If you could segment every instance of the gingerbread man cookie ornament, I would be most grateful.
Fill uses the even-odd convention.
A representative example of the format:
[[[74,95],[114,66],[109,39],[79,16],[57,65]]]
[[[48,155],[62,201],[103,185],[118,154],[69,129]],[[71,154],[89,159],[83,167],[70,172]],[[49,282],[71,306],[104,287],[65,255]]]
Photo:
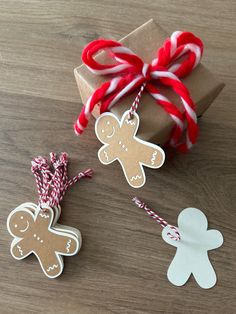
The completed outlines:
[[[223,235],[217,230],[207,230],[208,223],[206,217],[203,212],[195,208],[185,208],[180,214],[178,218],[178,231],[181,237],[181,241],[175,241],[168,236],[169,231],[168,227],[164,227],[162,234],[163,240],[177,248],[175,256],[168,269],[167,276],[170,282],[176,286],[180,286],[184,285],[192,274],[201,288],[207,289],[212,287],[216,284],[217,278],[214,270],[208,256],[208,251],[220,247],[223,243]]]
[[[8,230],[14,238],[11,245],[11,253],[14,258],[19,260],[23,259],[33,253],[37,257],[42,268],[46,276],[50,278],[58,277],[63,272],[63,262],[62,255],[67,256],[75,255],[79,250],[81,246],[81,237],[79,231],[76,233],[70,229],[66,230],[60,229],[53,227],[54,213],[50,207],[44,208],[45,212],[38,207],[35,213],[27,203],[21,205],[11,212],[8,218],[7,223]]]
[[[159,168],[163,165],[165,158],[165,153],[159,146],[140,139],[136,135],[140,122],[138,114],[135,111],[131,120],[127,110],[123,115],[120,122],[114,114],[107,112],[101,115],[97,120],[95,126],[96,137],[104,144],[99,150],[98,153],[99,160],[106,165],[118,160],[121,165],[127,181],[133,188],[141,188],[145,183],[146,179],[143,167],[144,166],[151,168]]]

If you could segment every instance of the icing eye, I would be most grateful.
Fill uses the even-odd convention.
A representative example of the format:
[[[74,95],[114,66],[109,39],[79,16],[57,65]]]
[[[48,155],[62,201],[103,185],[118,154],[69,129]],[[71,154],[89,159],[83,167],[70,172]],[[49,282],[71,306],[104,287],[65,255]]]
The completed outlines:
[[[19,226],[16,224],[13,226],[16,228]]]
[[[107,125],[110,125],[110,123],[111,122],[107,121]]]
[[[101,132],[104,133],[105,131],[103,128]]]
[[[36,237],[36,234],[32,235],[35,237]]]
[[[23,217],[23,216],[21,216],[20,218],[22,221]]]

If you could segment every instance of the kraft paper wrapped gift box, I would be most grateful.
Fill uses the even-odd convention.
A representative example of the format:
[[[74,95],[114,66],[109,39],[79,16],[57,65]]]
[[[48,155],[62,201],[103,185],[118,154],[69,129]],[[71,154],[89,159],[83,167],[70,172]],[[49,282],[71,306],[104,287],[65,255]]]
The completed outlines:
[[[138,132],[138,137],[144,140],[163,145],[168,141],[172,129],[174,125],[173,121],[170,117],[161,107],[157,105],[152,97],[147,93],[143,93],[141,99],[138,110],[140,118],[140,126]],[[197,116],[201,116],[207,109],[225,85],[217,78],[203,65],[199,64],[189,75],[182,80],[189,90],[192,98],[196,105]],[[157,50],[169,36],[154,20],[150,20],[120,40],[124,46],[128,47],[144,60],[145,63],[150,63],[155,57]],[[101,76],[95,75],[89,71],[85,65],[81,65],[74,70],[76,80],[80,93],[82,101],[85,104],[87,100],[94,90],[101,86],[104,82],[110,80],[112,76]],[[129,109],[135,98],[139,90],[124,98],[111,108],[111,111],[120,119],[125,110]],[[181,102],[178,96],[168,88],[158,84],[159,90],[172,101],[183,110]],[[106,59],[106,54],[102,52],[95,57],[100,61],[106,63],[111,61]],[[93,115],[97,118],[99,114],[99,107],[94,109]]]

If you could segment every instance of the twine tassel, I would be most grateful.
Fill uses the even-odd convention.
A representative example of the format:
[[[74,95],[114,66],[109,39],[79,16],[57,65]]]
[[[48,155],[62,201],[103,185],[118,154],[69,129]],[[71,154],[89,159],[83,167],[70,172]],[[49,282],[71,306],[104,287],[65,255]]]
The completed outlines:
[[[59,205],[63,198],[67,189],[83,178],[91,178],[93,174],[93,169],[88,169],[82,172],[70,179],[68,177],[68,154],[64,152],[58,157],[55,153],[51,152],[50,155],[50,164],[46,158],[40,156],[35,158],[31,163],[31,170],[35,177],[39,198],[39,205],[43,211],[44,204],[45,204],[53,208],[59,206]]]

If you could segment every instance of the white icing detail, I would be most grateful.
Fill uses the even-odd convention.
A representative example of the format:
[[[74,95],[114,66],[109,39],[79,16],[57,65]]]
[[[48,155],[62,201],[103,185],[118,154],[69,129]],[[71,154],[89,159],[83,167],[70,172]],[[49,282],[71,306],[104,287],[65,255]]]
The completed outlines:
[[[113,125],[112,128],[112,133],[109,135],[107,135],[107,139],[108,138],[114,137],[113,136],[115,132],[115,129]]]
[[[40,240],[40,237],[37,237],[37,240]]]
[[[135,125],[135,122],[131,120],[126,119],[125,121],[126,123],[131,125]]]
[[[151,163],[153,165],[156,158],[157,152],[158,151],[155,151],[152,156]]]
[[[36,237],[36,234],[32,235],[35,237]]]
[[[40,213],[39,215],[44,218],[49,218],[50,216],[44,213]]]
[[[66,246],[67,253],[69,253],[71,244],[70,243],[72,242],[71,239],[69,239]]]
[[[13,226],[16,228],[19,226],[16,224]]]
[[[20,218],[22,221],[23,217],[23,216],[21,216]]]
[[[29,227],[29,222],[27,220],[27,225],[25,229],[20,230],[21,233],[24,233],[26,230],[27,232],[27,230]]]
[[[43,240],[41,240],[40,243],[43,243]]]
[[[19,245],[17,245],[17,247],[19,251],[21,256],[23,256],[23,251]]]
[[[128,151],[128,149],[125,145],[125,144],[122,143],[122,141],[117,142],[119,143],[120,146],[121,144],[122,149],[126,151]]]
[[[58,268],[58,264],[53,264],[55,265],[51,266],[47,269],[47,272],[51,272],[49,271],[56,269],[54,268]]]
[[[139,175],[137,175],[132,177],[131,177],[130,181],[132,182],[134,180],[141,179],[143,177]]]
[[[107,161],[109,160],[108,154],[107,151],[104,150],[104,154]]]

